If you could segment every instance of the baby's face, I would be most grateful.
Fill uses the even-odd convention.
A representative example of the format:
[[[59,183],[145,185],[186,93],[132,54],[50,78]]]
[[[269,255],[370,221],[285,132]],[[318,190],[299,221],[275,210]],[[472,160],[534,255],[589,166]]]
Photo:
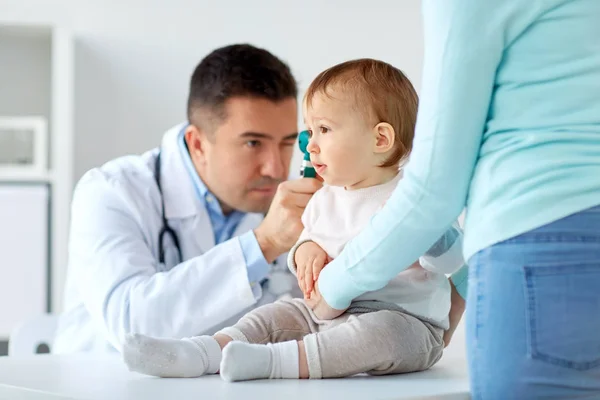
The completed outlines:
[[[377,167],[378,161],[373,150],[376,141],[371,124],[366,119],[363,113],[358,111],[352,101],[339,92],[332,91],[327,94],[319,93],[315,94],[310,105],[304,104],[304,122],[311,136],[307,149],[310,153],[311,161],[317,172],[327,184],[335,186],[343,186],[350,189],[367,179],[372,170]]]

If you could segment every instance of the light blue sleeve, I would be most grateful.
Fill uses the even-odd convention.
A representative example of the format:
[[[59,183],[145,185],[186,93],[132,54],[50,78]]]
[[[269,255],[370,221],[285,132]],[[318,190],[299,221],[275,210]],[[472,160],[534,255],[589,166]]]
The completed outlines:
[[[265,258],[256,238],[255,233],[251,230],[246,233],[238,237],[245,259],[249,282],[254,287],[262,281],[268,276],[270,270],[270,266]]]
[[[333,308],[346,309],[354,298],[368,291],[378,290],[422,255],[449,229],[464,207],[472,174],[479,152],[495,80],[495,72],[501,60],[504,47],[503,35],[505,19],[521,2],[500,2],[489,0],[424,0],[423,9],[425,44],[425,56],[420,103],[413,150],[403,178],[387,203],[364,230],[346,245],[342,253],[321,272],[318,283],[323,298]]]

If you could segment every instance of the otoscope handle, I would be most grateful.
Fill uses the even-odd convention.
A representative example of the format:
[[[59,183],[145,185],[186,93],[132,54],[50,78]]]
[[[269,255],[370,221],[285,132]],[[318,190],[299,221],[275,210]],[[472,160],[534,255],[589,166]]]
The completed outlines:
[[[316,178],[316,172],[310,160],[310,154],[307,148],[310,137],[309,132],[305,130],[305,131],[300,132],[299,137],[299,147],[303,154],[303,159],[300,171],[300,176],[308,178]]]

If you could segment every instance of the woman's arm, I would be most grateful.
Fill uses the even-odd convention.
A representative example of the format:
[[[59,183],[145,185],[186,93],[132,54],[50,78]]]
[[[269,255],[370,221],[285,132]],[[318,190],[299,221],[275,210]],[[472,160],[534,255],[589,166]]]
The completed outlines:
[[[380,289],[426,251],[451,225],[463,209],[480,146],[494,86],[496,70],[501,60],[504,47],[504,28],[518,6],[527,2],[500,2],[493,0],[424,0],[423,7],[425,42],[425,57],[421,101],[418,115],[414,148],[403,178],[382,211],[375,216],[368,227],[346,245],[342,253],[321,272],[318,284],[322,297],[329,306],[339,310],[346,309],[352,300],[365,292]]]
[[[460,321],[465,310],[466,303],[464,298],[459,294],[456,288],[451,281],[451,307],[449,313],[449,329],[444,332],[443,340],[444,342],[444,347],[448,346],[455,331]]]

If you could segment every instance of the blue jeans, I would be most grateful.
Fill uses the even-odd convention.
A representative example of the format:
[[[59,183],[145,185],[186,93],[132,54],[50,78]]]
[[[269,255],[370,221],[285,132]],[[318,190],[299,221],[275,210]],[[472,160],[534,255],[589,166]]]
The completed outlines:
[[[549,224],[485,249],[473,256],[469,261],[469,277],[466,322],[467,350],[473,399],[495,400],[552,398],[571,399],[579,398],[600,399],[600,207],[594,207]]]

